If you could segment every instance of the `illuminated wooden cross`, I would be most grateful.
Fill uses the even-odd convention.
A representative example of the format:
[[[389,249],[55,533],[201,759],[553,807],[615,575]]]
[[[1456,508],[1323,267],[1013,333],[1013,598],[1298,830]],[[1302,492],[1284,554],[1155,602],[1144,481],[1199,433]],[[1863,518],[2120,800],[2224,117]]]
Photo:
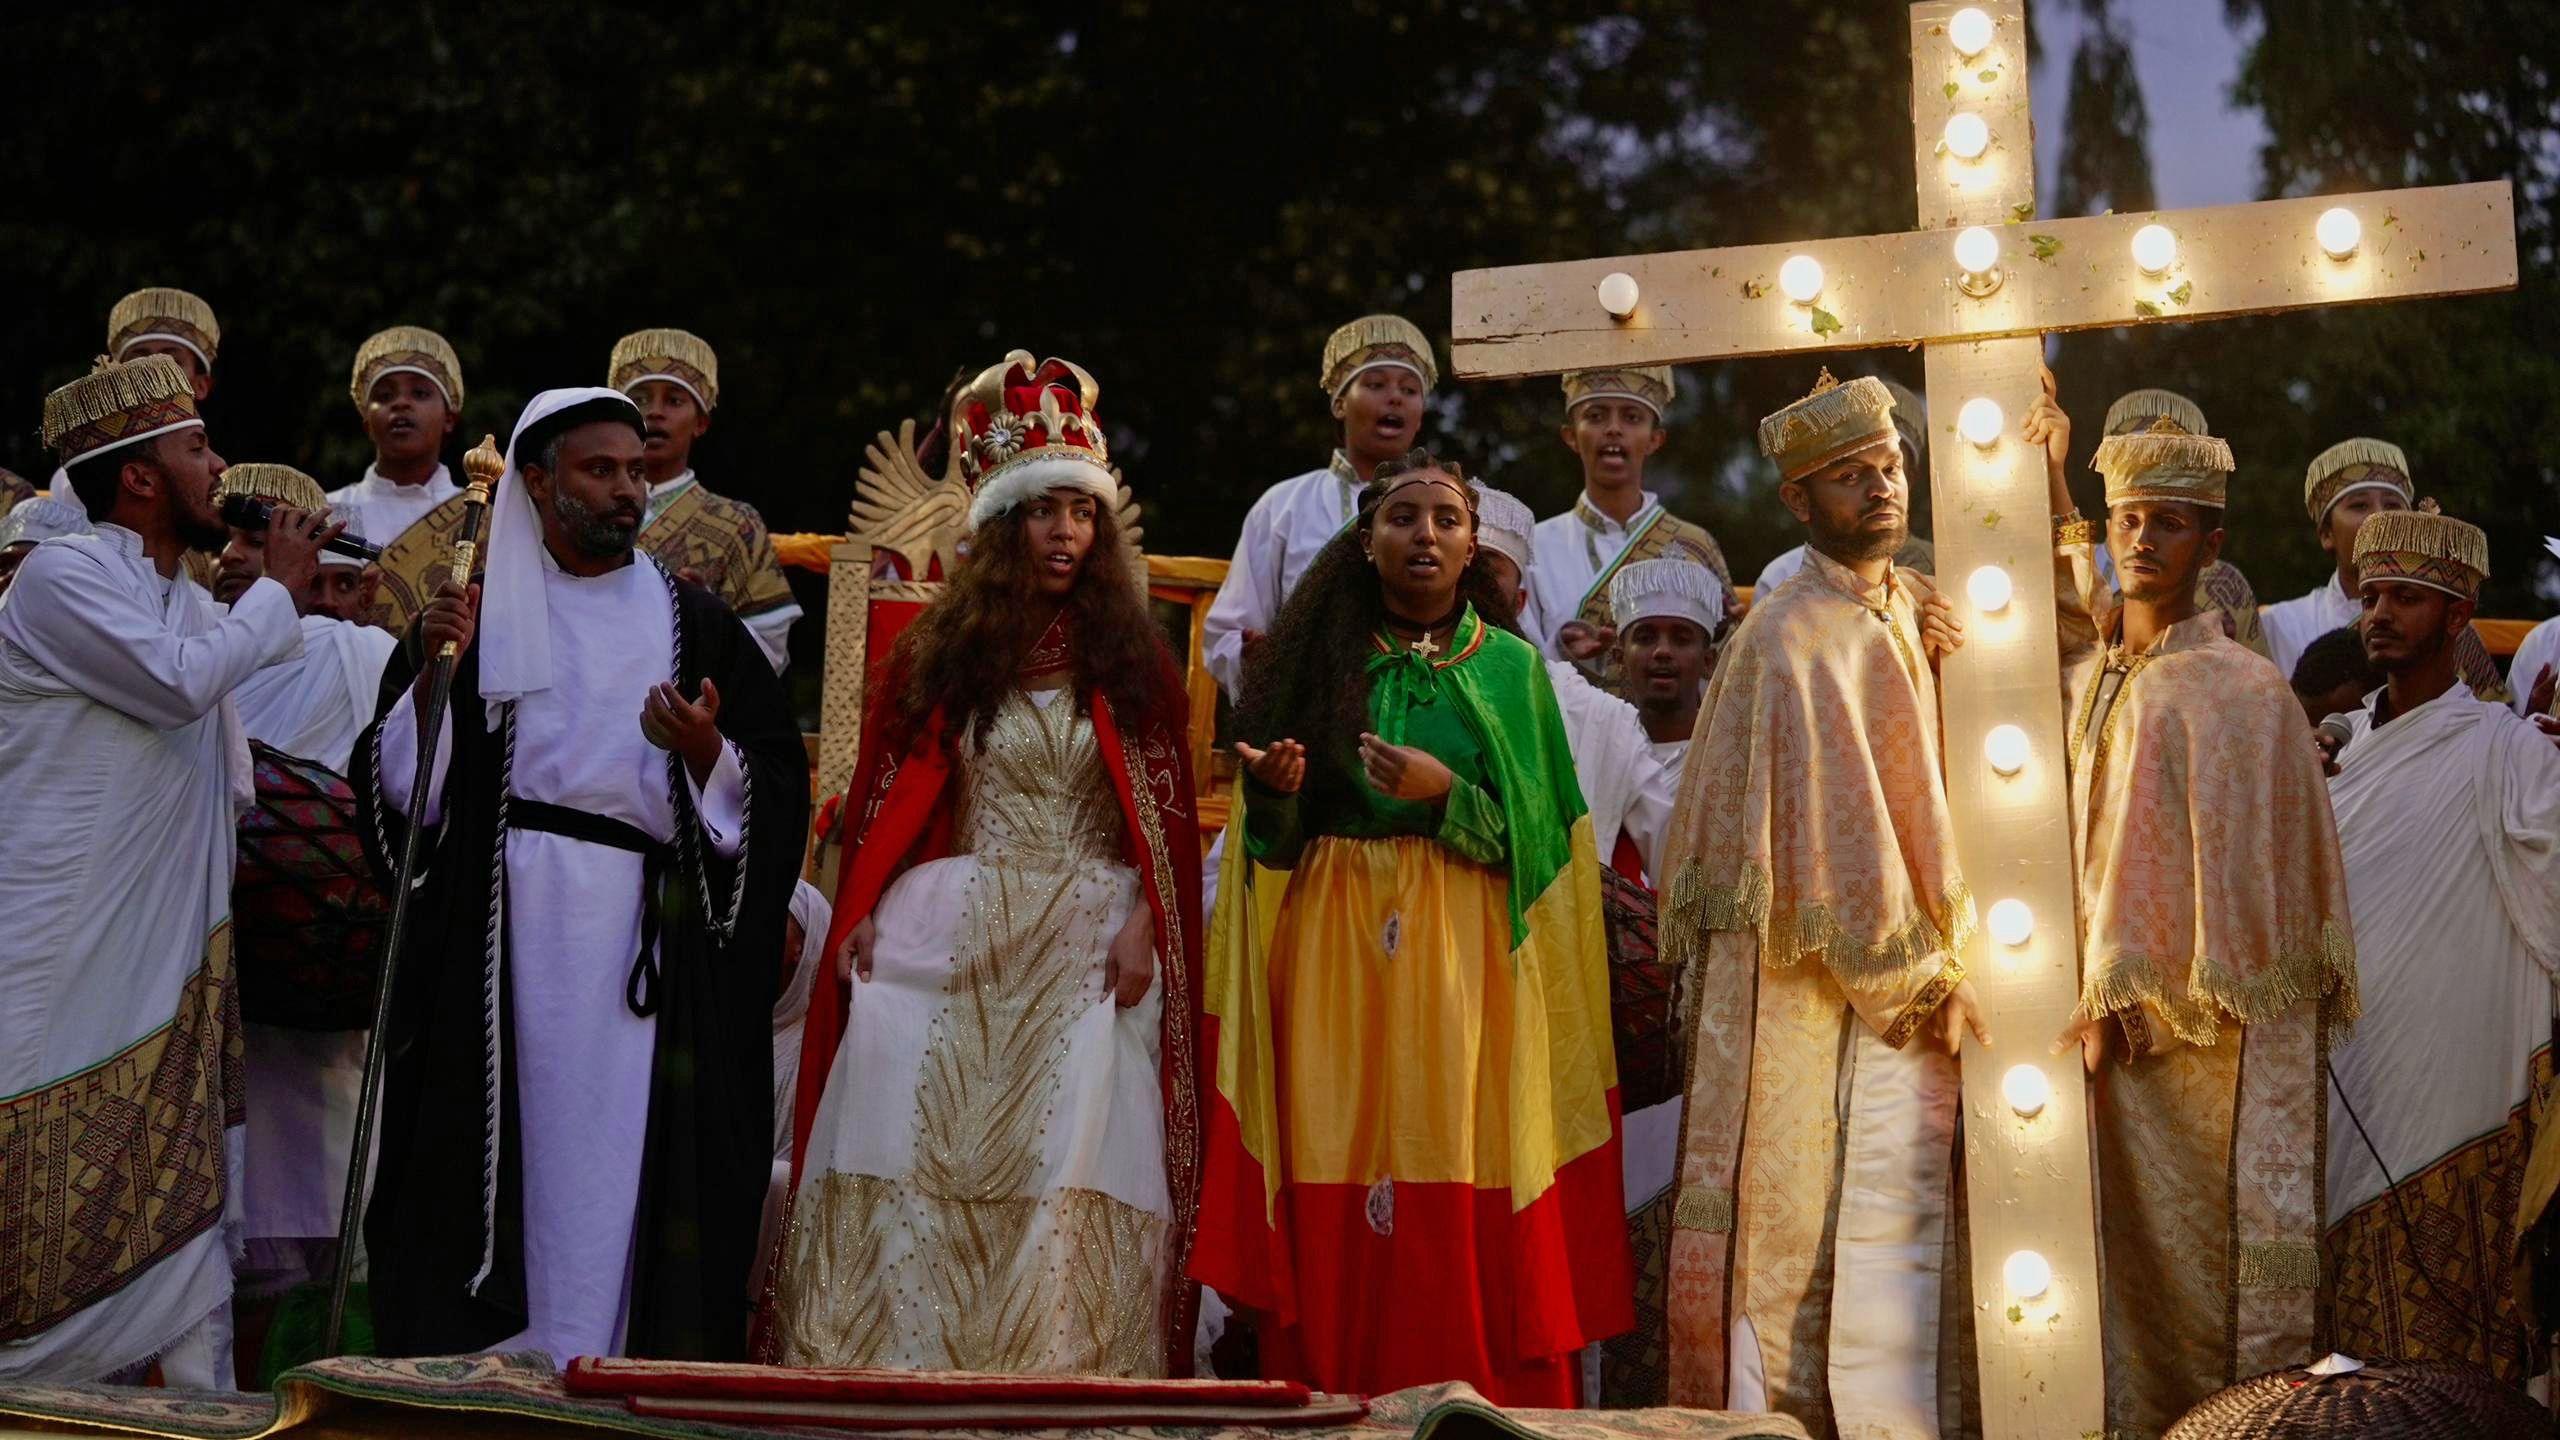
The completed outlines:
[[[1941,439],[1929,446],[1937,564],[1959,597],[1970,638],[1941,676],[1946,779],[1964,872],[1990,919],[1965,958],[2001,1047],[1963,1067],[1975,1315],[2000,1314],[2008,1259],[2030,1251],[2049,1265],[2048,1325],[1976,1325],[1986,1434],[2031,1440],[2103,1429],[2094,1228],[2084,1089],[2047,1049],[2077,1002],[2076,928],[2046,484],[2041,450],[2018,439],[2017,424],[2038,397],[2041,333],[2272,313],[2308,307],[2513,289],[2517,281],[2511,187],[2503,182],[2037,222],[2022,0],[1967,5],[1931,0],[1910,9],[1919,230],[1897,234],[1464,271],[1453,282],[1453,364],[1467,380],[1864,347],[1924,345],[1929,410]],[[2020,1064],[2048,1072],[2052,1102],[2025,1120],[1999,1094],[2003,1072]],[[2027,758],[2011,775],[1997,772],[1984,753],[1993,729],[2022,730]]]

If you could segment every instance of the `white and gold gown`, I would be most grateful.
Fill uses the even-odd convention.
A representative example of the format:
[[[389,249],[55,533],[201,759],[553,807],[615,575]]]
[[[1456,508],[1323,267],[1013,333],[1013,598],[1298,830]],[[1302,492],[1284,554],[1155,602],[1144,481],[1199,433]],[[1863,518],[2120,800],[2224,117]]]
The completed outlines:
[[[1161,977],[1136,1007],[1118,1009],[1102,982],[1108,946],[1139,900],[1137,873],[1122,861],[1122,818],[1092,726],[1068,691],[1014,692],[1000,708],[982,751],[962,744],[953,856],[919,865],[892,882],[876,910],[872,976],[852,982],[846,1028],[812,1130],[782,1262],[776,1310],[783,1364],[1153,1376],[1166,1373],[1161,1306],[1170,1290],[1172,1208],[1167,1184],[1160,1071]]]

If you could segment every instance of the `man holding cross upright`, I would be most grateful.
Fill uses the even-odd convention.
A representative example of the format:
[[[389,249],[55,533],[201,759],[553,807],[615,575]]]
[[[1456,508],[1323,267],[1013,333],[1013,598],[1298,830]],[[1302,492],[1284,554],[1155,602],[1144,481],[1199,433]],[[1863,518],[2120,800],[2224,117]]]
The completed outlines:
[[[2036,220],[2023,1],[1926,0],[1910,8],[1919,228],[1913,232],[1462,272],[1452,283],[1453,369],[1466,380],[1895,345],[1923,347],[1930,411],[1954,418],[1953,435],[1930,450],[1938,564],[1969,637],[1937,677],[1946,807],[1965,882],[1983,903],[1984,933],[1955,951],[1979,988],[1990,1029],[2007,1043],[1963,1070],[1966,1221],[1983,1434],[2000,1439],[2090,1434],[2106,1424],[2087,1092],[2048,1041],[2070,1022],[2081,992],[2069,802],[2043,451],[2016,428],[2040,398],[2042,334],[2512,289],[2517,281],[2513,188],[2504,181],[2419,190],[2284,199],[2199,210]],[[1686,1304],[1728,1305],[1697,1280]],[[1737,1285],[1728,1302],[1740,1314],[1754,1298]],[[1707,1201],[1690,1218],[1718,1220]]]

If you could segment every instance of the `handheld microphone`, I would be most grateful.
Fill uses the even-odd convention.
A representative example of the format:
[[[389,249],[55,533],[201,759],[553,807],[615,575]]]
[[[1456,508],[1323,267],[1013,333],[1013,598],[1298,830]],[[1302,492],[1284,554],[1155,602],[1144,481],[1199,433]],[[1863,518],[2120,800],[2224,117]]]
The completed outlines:
[[[243,530],[263,533],[269,527],[276,504],[266,496],[232,494],[224,497],[220,504],[220,515],[225,524]],[[342,533],[325,541],[323,548],[331,552],[370,563],[379,560],[384,547]]]
[[[2344,715],[2332,715],[2322,720],[2314,729],[2317,734],[2330,738],[2336,743],[2337,749],[2332,758],[2340,758],[2354,734]]]

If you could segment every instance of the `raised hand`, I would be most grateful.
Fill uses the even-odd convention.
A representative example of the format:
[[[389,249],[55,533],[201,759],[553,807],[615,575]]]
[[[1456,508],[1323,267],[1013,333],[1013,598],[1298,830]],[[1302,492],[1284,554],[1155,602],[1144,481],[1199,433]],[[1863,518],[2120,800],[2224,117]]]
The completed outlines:
[[[2029,443],[2042,445],[2046,453],[2048,484],[2052,513],[2059,516],[2075,509],[2069,495],[2066,477],[2072,430],[2071,420],[2058,404],[2058,382],[2052,371],[2039,364],[2041,394],[2021,423],[2021,437]]]
[[[1414,747],[1390,744],[1373,734],[1364,732],[1360,740],[1360,758],[1368,785],[1389,798],[1418,803],[1436,803],[1448,794],[1455,781],[1447,766],[1427,752]]]
[[[1941,1006],[1933,1026],[1939,1042],[1950,1056],[1957,1054],[1965,1033],[1969,1030],[1978,1043],[1986,1047],[1994,1043],[1969,980],[1960,981]]]
[[[318,567],[318,555],[327,541],[345,533],[345,523],[331,520],[326,511],[310,511],[280,506],[272,509],[266,534],[265,565],[266,575],[282,584],[298,598],[307,591]]]
[[[721,699],[715,683],[707,677],[703,680],[698,701],[687,702],[671,681],[652,685],[639,720],[645,738],[655,747],[676,753],[683,759],[696,785],[706,784],[719,757],[722,738],[715,725]]]
[[[1305,768],[1305,748],[1293,739],[1284,738],[1274,742],[1268,749],[1258,749],[1243,741],[1236,742],[1235,749],[1255,782],[1267,790],[1286,795],[1296,793],[1303,783]]]

